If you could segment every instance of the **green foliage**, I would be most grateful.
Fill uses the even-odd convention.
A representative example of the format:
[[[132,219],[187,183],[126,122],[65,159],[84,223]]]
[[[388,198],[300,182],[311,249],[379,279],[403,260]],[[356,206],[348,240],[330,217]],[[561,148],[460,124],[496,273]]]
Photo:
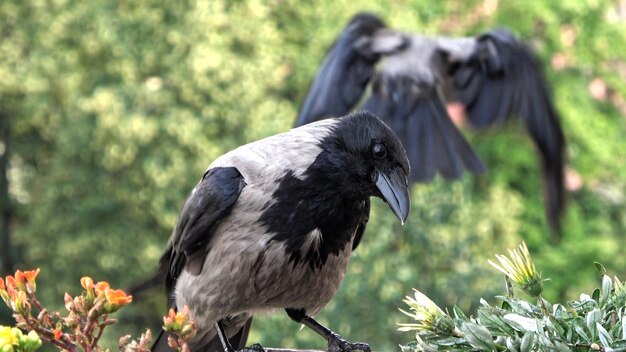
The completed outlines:
[[[15,212],[11,225],[20,267],[45,267],[40,280],[48,289],[41,298],[49,306],[84,274],[125,288],[153,273],[184,198],[213,158],[236,146],[290,128],[307,87],[331,42],[355,11],[369,10],[380,14],[393,27],[430,34],[471,35],[503,23],[532,43],[545,66],[568,141],[568,164],[582,176],[582,188],[570,194],[561,240],[550,237],[544,216],[534,148],[515,123],[502,132],[466,133],[490,169],[489,174],[452,183],[441,181],[413,188],[410,221],[401,229],[385,205],[376,201],[366,236],[354,256],[340,292],[318,318],[351,340],[365,340],[378,350],[392,350],[404,339],[391,328],[398,320],[395,305],[411,287],[417,287],[443,306],[457,305],[471,311],[479,296],[490,296],[498,278],[490,274],[480,255],[526,240],[539,266],[556,275],[544,295],[551,300],[568,299],[593,285],[594,277],[585,270],[594,259],[609,263],[617,272],[626,272],[626,258],[619,252],[626,244],[624,137],[626,130],[623,102],[626,96],[626,27],[610,1],[501,1],[421,0],[342,2],[324,0],[313,3],[288,0],[274,2],[210,0],[165,2],[159,1],[60,0],[42,1],[4,0],[0,2],[0,116],[10,120],[10,145],[10,202]],[[280,314],[256,319],[250,342],[294,347],[322,347],[320,339]],[[137,300],[120,318],[119,329],[104,337],[112,347],[122,332],[137,335],[147,326],[158,329],[166,297],[159,291]],[[609,87],[605,99],[593,99],[587,87],[597,78]],[[555,56],[565,62],[564,66],[555,65]]]
[[[441,312],[436,321],[450,320],[452,327],[446,330],[429,329],[420,324],[402,324],[406,326],[417,326],[416,341],[401,347],[403,352],[420,351],[505,351],[519,352],[540,351],[626,351],[626,284],[618,279],[609,277],[602,266],[597,264],[603,274],[600,288],[596,288],[591,295],[583,294],[576,300],[572,300],[565,304],[552,304],[540,297],[535,304],[527,300],[506,296],[496,296],[502,302],[499,307],[493,306],[481,299],[481,305],[478,309],[476,317],[468,317],[455,305],[452,317]],[[415,311],[428,304],[423,298],[420,302],[414,301],[407,302]]]

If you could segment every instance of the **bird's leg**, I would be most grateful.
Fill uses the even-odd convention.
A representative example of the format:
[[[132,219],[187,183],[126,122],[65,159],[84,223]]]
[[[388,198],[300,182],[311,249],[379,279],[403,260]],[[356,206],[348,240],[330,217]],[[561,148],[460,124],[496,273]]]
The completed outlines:
[[[369,345],[362,343],[351,343],[342,338],[342,337],[319,323],[314,319],[306,314],[305,309],[299,309],[287,308],[286,311],[291,319],[308,327],[327,340],[328,344],[328,352],[349,352],[356,351],[371,352]]]
[[[221,321],[219,321],[215,323],[215,327],[218,335],[222,344],[224,351],[225,352],[235,352],[235,351],[230,343],[222,325]]]
[[[260,344],[255,344],[250,347],[246,347],[238,351],[235,351],[230,342],[226,334],[221,321],[218,321],[215,325],[216,330],[222,344],[224,352],[263,352],[265,351]]]

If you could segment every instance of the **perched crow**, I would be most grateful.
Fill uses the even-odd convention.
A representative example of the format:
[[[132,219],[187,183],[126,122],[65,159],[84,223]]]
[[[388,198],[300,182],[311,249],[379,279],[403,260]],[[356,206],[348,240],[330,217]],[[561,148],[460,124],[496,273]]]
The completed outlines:
[[[369,217],[371,195],[382,198],[403,223],[409,213],[409,164],[402,144],[390,128],[371,113],[360,112],[337,119],[324,120],[242,146],[216,159],[185,201],[160,265],[166,270],[166,285],[173,307],[180,309],[187,304],[199,330],[190,346],[193,351],[231,351],[244,347],[250,322],[254,313],[283,308],[290,318],[309,327],[326,339],[331,349],[338,351],[369,350],[367,345],[349,343],[313,319],[335,294],[342,280],[351,252],[359,245]],[[166,334],[161,334],[152,351],[168,351]]]
[[[555,234],[559,232],[559,218],[564,208],[563,174],[565,139],[537,59],[528,46],[516,39],[508,29],[499,28],[478,36],[465,38],[427,37],[397,31],[387,28],[381,19],[370,13],[360,13],[353,17],[328,52],[301,107],[295,126],[300,126],[323,118],[341,116],[357,108],[369,111],[380,117],[396,132],[406,149],[412,168],[410,177],[412,181],[429,181],[439,172],[445,178],[452,179],[460,177],[465,169],[475,173],[484,172],[485,166],[452,122],[445,108],[446,101],[460,101],[464,106],[471,126],[481,129],[503,122],[510,116],[519,116],[539,151],[544,186],[546,215]]]

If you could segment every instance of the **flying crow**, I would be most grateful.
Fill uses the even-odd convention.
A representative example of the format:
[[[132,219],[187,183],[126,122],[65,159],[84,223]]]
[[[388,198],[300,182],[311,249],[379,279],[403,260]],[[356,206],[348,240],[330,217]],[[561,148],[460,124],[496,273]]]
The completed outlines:
[[[349,343],[313,319],[335,294],[343,278],[350,255],[360,242],[369,217],[371,196],[382,198],[403,223],[409,212],[409,165],[404,148],[392,130],[371,113],[360,112],[336,119],[323,120],[242,146],[216,159],[209,167],[184,203],[175,228],[161,259],[161,265],[166,271],[166,285],[173,307],[180,309],[187,305],[198,327],[198,333],[190,343],[191,351],[231,351],[244,347],[250,321],[255,313],[284,308],[290,318],[312,329],[326,339],[330,348],[336,351],[369,350],[368,345]],[[166,334],[161,334],[152,351],[168,351]]]
[[[438,173],[449,179],[460,178],[465,168],[473,173],[484,172],[485,166],[452,122],[445,108],[446,101],[459,101],[464,105],[470,125],[479,129],[494,126],[515,115],[520,118],[540,154],[546,213],[551,229],[558,233],[560,215],[564,208],[563,174],[565,139],[538,61],[530,48],[516,38],[508,29],[499,28],[475,37],[459,38],[421,36],[389,29],[377,15],[361,13],[354,16],[329,50],[300,109],[296,127],[324,118],[341,116],[357,108],[370,111],[380,117],[396,132],[406,149],[412,168],[410,177],[412,181],[429,181]]]

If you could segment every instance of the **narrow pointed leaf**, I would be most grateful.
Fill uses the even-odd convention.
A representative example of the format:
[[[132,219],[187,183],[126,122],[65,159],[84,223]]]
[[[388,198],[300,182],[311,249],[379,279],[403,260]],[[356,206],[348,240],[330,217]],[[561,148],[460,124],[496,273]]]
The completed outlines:
[[[460,329],[463,335],[463,336],[472,347],[485,351],[493,351],[497,350],[494,342],[490,332],[484,327],[473,323],[467,322],[463,322]]]

